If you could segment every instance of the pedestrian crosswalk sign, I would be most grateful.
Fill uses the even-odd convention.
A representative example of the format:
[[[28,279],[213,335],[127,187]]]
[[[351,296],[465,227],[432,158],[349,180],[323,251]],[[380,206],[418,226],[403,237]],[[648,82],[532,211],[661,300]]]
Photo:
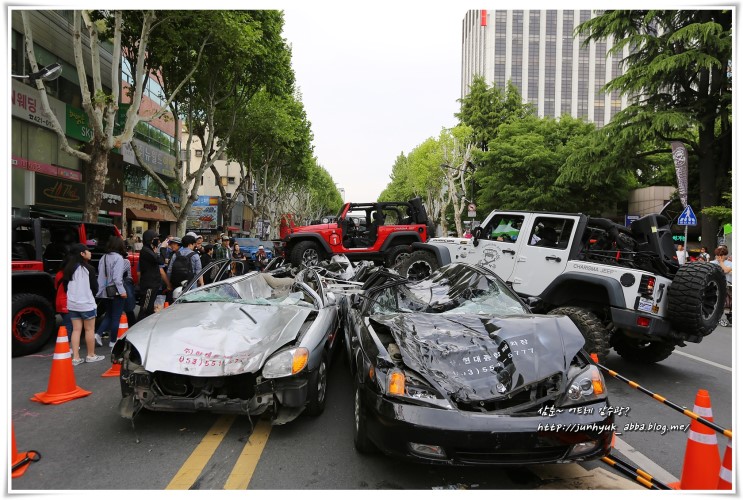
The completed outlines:
[[[687,205],[686,207],[679,217],[677,223],[678,225],[691,226],[697,226],[697,219],[692,209],[691,205]]]

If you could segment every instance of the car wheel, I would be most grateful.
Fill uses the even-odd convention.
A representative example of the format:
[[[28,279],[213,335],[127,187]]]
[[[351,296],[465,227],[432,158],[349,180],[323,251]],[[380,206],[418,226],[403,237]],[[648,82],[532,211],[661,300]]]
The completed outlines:
[[[375,452],[376,448],[368,436],[366,424],[367,414],[365,405],[363,399],[362,388],[357,381],[355,384],[354,409],[354,443],[355,447],[360,453],[367,454]]]
[[[591,354],[595,353],[598,357],[600,363],[604,364],[610,350],[609,342],[610,334],[596,315],[585,309],[577,307],[560,307],[550,311],[550,314],[568,316],[575,323],[585,340],[584,350]]]
[[[434,255],[430,252],[423,250],[418,250],[411,253],[409,257],[400,265],[400,275],[412,281],[420,281],[427,278],[436,270],[440,267]]]
[[[328,357],[327,352],[325,352],[317,369],[310,378],[309,385],[308,404],[306,409],[306,413],[311,416],[318,416],[324,411],[327,392],[328,366]]]
[[[635,363],[652,364],[663,360],[669,357],[675,349],[675,345],[667,342],[652,342],[639,339],[630,338],[621,334],[615,334],[612,338],[611,344],[619,355],[626,360]]]
[[[397,245],[392,248],[388,253],[385,260],[385,267],[392,269],[398,269],[405,260],[410,257],[410,251],[408,245]]]
[[[694,336],[705,336],[709,334],[718,326],[718,322],[723,313],[726,294],[726,282],[724,274],[718,265],[711,263],[690,263],[680,267],[675,276],[668,292],[668,317],[673,327],[677,330]]]
[[[39,350],[48,342],[54,331],[56,317],[52,306],[47,299],[39,295],[27,293],[12,296],[12,320],[11,324],[12,346],[12,356],[21,356],[33,353]]]
[[[294,248],[291,255],[291,262],[293,266],[297,266],[304,265],[308,267],[318,265],[321,259],[321,253],[316,243],[309,241],[301,241]]]

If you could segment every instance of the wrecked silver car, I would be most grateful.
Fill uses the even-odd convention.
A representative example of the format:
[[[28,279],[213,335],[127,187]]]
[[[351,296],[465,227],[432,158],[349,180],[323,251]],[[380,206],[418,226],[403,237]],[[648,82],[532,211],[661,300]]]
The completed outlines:
[[[322,278],[313,269],[305,269],[294,277],[278,278],[268,273],[253,272],[226,278],[200,288],[194,286],[195,278],[171,306],[138,322],[115,345],[111,357],[121,363],[121,415],[130,419],[140,410],[188,412],[202,411],[248,415],[271,414],[274,425],[289,422],[303,412],[312,415],[319,415],[325,407],[328,366],[336,346],[339,321],[335,295],[327,290]],[[230,260],[211,264],[218,267],[217,278],[231,274]],[[201,273],[213,271],[206,267]]]
[[[361,292],[351,295],[343,310],[348,356],[354,379],[354,442],[360,452],[380,451],[429,463],[466,464],[530,464],[568,462],[600,458],[609,452],[614,423],[612,412],[607,409],[606,386],[600,371],[583,349],[584,339],[569,317],[531,314],[527,306],[492,272],[479,266],[453,263],[436,271],[429,279],[414,284],[390,271],[380,269],[367,279]]]

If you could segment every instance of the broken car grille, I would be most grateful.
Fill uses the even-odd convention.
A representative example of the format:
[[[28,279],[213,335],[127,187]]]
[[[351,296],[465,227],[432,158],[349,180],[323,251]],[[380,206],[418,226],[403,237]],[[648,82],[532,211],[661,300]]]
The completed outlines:
[[[255,394],[255,376],[249,373],[229,376],[230,377],[197,377],[158,371],[152,377],[152,387],[163,396],[194,397],[205,393],[213,397],[222,396],[229,398],[248,400]]]

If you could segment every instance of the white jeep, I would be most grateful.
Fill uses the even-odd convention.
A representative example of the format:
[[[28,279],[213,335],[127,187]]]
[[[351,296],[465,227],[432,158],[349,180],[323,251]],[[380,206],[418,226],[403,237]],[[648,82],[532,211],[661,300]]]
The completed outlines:
[[[648,215],[636,221],[628,228],[606,219],[577,214],[541,212],[501,211],[495,210],[473,232],[473,238],[432,238],[426,243],[413,243],[411,255],[397,267],[401,275],[412,280],[425,279],[432,270],[449,263],[462,262],[481,265],[492,270],[530,303],[535,313],[565,314],[574,321],[586,339],[586,351],[598,354],[600,362],[604,361],[611,347],[626,360],[652,364],[667,358],[677,346],[684,346],[686,342],[698,343],[714,330],[723,311],[726,283],[720,267],[711,263],[690,263],[679,267],[667,217],[656,214]]]

